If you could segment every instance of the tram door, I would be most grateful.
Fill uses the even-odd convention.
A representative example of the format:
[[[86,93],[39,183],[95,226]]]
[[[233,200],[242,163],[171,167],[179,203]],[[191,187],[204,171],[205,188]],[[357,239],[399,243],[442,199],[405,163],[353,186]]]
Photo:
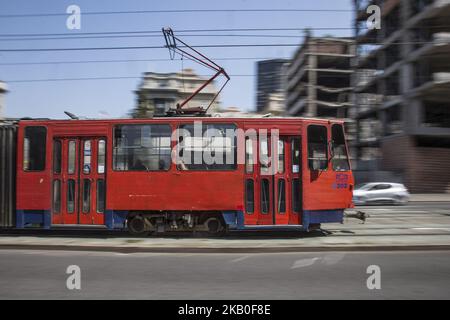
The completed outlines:
[[[300,137],[292,136],[280,136],[277,142],[269,137],[259,136],[257,144],[253,143],[251,147],[252,151],[257,150],[258,157],[253,158],[258,161],[256,166],[249,166],[249,150],[251,142],[247,141],[246,146],[247,150],[246,179],[245,184],[247,221],[251,224],[264,225],[297,225],[301,224],[301,201],[302,197],[301,192],[301,142]]]
[[[106,139],[97,137],[83,138],[73,138],[63,137],[54,139],[53,144],[53,159],[52,224],[59,224],[100,225],[104,224],[105,197],[106,147]]]

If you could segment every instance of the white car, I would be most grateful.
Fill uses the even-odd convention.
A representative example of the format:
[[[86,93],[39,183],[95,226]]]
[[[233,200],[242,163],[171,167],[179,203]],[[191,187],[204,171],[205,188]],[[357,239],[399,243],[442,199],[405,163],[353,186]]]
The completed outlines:
[[[410,195],[407,189],[403,184],[395,183],[366,183],[361,185],[357,185],[353,193],[353,201],[355,205],[360,205],[380,203],[389,203],[402,205],[408,203],[410,198]]]

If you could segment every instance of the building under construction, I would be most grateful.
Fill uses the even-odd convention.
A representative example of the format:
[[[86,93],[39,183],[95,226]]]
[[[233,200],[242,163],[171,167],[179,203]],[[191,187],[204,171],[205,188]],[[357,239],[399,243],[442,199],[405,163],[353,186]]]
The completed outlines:
[[[352,94],[351,79],[352,72],[351,61],[355,56],[353,39],[345,38],[321,37],[312,37],[307,34],[303,43],[295,53],[288,69],[286,89],[286,98],[287,114],[291,116],[338,118],[347,120],[347,129],[350,140],[353,135],[349,111],[352,105],[351,92]]]
[[[398,173],[400,178],[412,192],[450,192],[450,22],[450,0],[354,0],[355,16],[355,36],[357,48],[357,57],[354,61],[354,108],[352,112],[357,124],[357,137],[353,144],[358,160],[357,169],[378,172],[386,170]],[[368,5],[378,5],[381,9],[381,29],[368,29],[367,24],[368,17],[367,10]]]

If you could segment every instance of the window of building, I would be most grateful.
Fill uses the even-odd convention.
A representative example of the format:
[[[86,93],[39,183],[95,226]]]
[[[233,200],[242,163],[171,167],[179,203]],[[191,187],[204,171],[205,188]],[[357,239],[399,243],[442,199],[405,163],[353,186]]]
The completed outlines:
[[[313,125],[308,126],[308,161],[310,170],[326,170],[328,166],[328,152],[327,133],[327,129],[325,126]]]
[[[344,131],[343,126],[335,123],[332,127],[333,154],[332,162],[333,171],[346,171],[350,170],[349,160],[348,157],[345,139]]]
[[[169,170],[171,162],[171,127],[168,125],[119,125],[115,127],[114,136],[113,161],[113,166],[114,170],[123,171],[154,171]]]
[[[161,115],[165,113],[167,108],[167,100],[161,99],[156,99],[154,100],[155,110],[155,114]]]
[[[25,128],[24,146],[23,153],[23,167],[25,171],[41,171],[45,169],[46,145],[46,135],[47,131],[45,127],[39,126],[31,126]]]
[[[235,170],[237,167],[236,135],[235,134],[236,127],[231,124],[208,124],[198,125],[202,128],[195,130],[197,125],[189,124],[180,126],[180,132],[178,150],[177,165],[180,170]]]
[[[166,79],[161,79],[163,80],[159,80],[159,87],[164,88],[169,86],[169,81]]]

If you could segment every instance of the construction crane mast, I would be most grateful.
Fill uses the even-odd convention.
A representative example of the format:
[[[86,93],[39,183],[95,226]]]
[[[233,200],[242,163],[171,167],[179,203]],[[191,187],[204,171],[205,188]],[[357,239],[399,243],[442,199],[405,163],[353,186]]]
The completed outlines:
[[[175,109],[170,109],[167,113],[168,116],[175,115],[192,115],[205,116],[209,109],[228,82],[230,78],[226,71],[223,68],[201,53],[175,36],[173,30],[170,28],[163,28],[162,30],[165,40],[167,49],[169,49],[170,57],[173,60],[178,53],[182,58],[185,57],[215,72],[216,73],[187,98],[181,102],[177,104]],[[222,75],[227,79],[206,108],[201,107],[201,106],[189,108],[184,108],[184,106],[220,75]]]

